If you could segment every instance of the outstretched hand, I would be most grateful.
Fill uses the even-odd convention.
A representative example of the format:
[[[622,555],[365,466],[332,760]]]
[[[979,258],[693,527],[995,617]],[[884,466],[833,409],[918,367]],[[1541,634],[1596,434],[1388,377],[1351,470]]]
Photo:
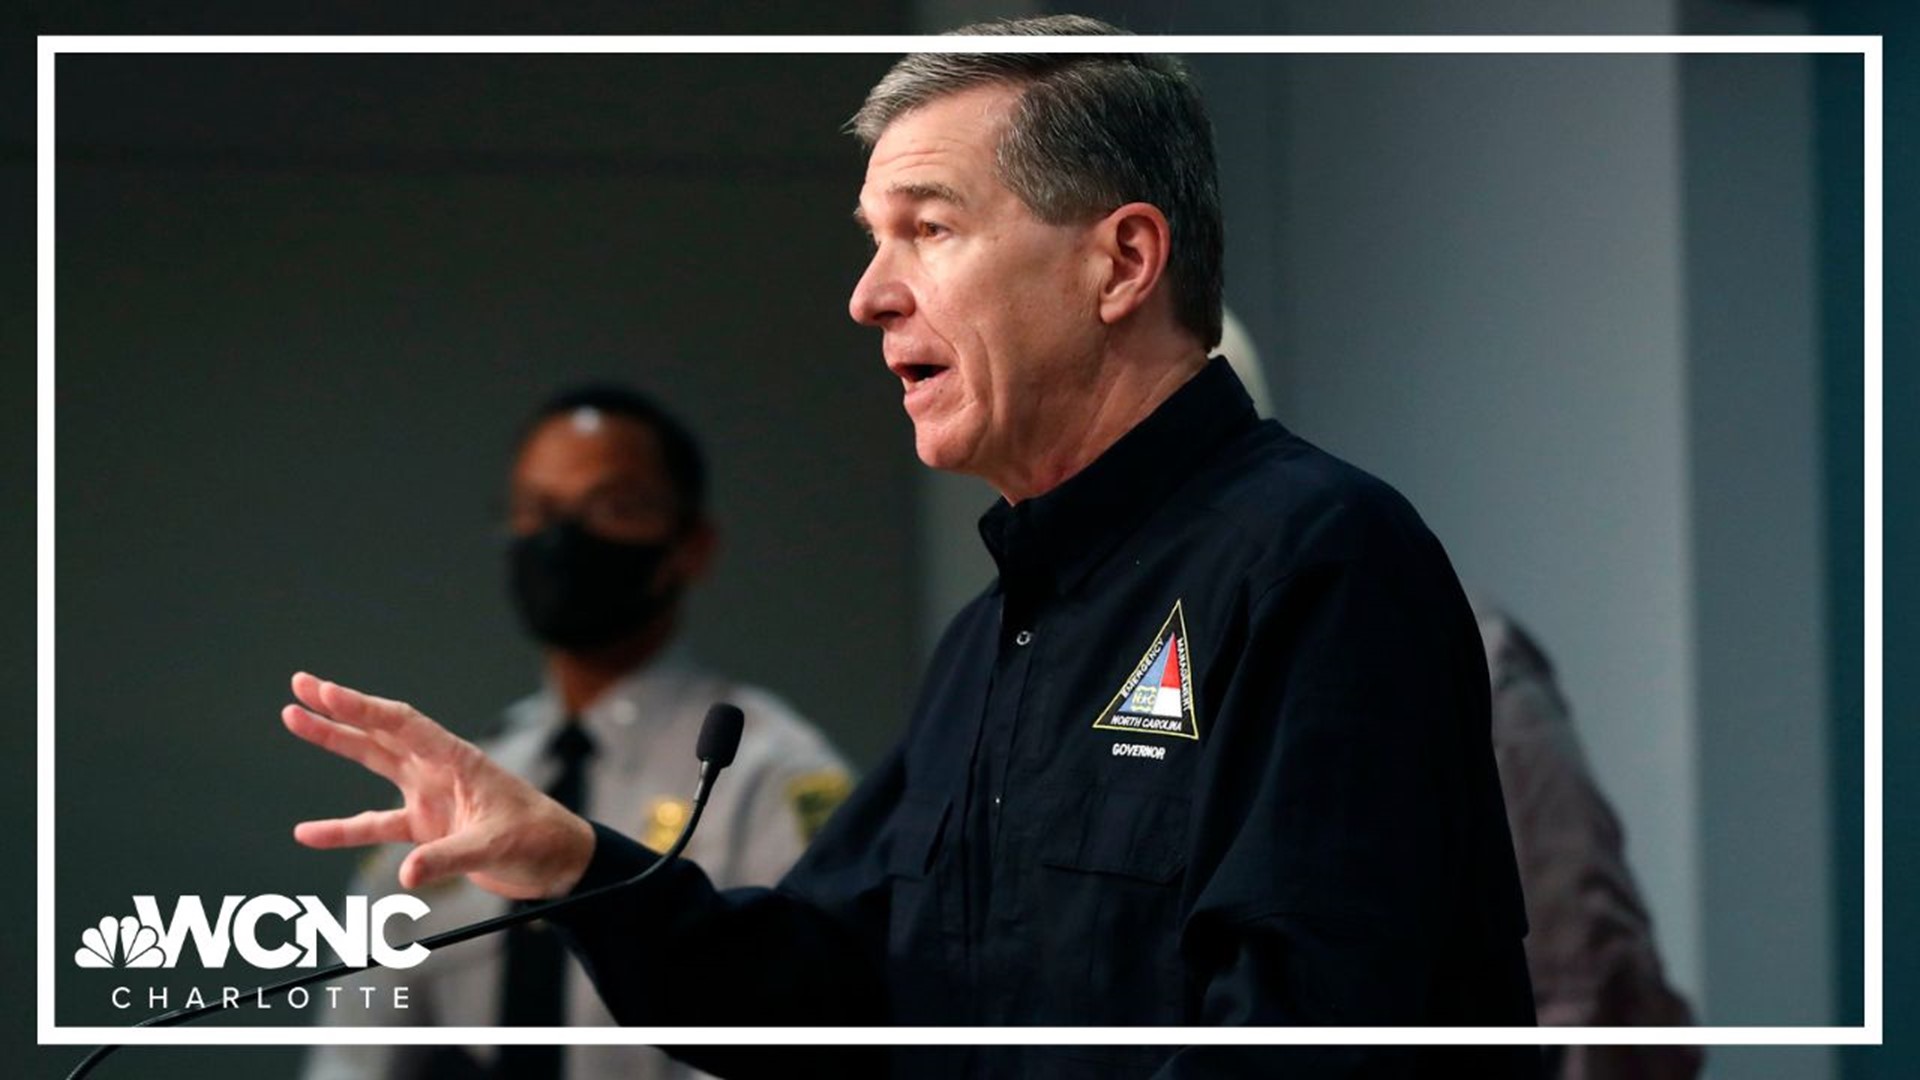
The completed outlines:
[[[295,840],[312,848],[329,848],[398,842],[416,844],[399,867],[399,884],[409,889],[462,873],[484,889],[515,900],[560,896],[577,884],[591,858],[594,842],[591,826],[534,787],[495,764],[474,745],[450,733],[406,703],[375,697],[303,672],[292,677],[292,690],[300,704],[288,704],[281,713],[286,728],[298,737],[359,764],[396,785],[405,801],[398,809],[366,811],[351,817],[301,822],[294,829]]]

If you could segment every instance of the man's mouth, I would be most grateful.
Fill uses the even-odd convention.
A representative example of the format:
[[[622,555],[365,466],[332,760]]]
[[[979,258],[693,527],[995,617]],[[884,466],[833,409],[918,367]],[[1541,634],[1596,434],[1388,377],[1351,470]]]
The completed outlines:
[[[910,396],[929,389],[950,370],[948,365],[929,362],[893,361],[888,363],[888,368],[894,375],[902,380],[904,393]]]

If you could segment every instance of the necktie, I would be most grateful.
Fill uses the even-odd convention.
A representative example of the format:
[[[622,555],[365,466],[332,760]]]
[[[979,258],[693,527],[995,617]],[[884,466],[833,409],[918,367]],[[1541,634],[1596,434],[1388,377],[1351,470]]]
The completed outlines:
[[[509,929],[500,1022],[502,1026],[559,1026],[564,1024],[566,951],[556,934],[543,920]],[[595,745],[576,718],[570,717],[551,741],[546,752],[561,765],[556,779],[546,792],[569,810],[581,811],[586,795],[586,767]],[[502,1045],[493,1075],[502,1080],[559,1080],[563,1073],[563,1048],[559,1046]]]

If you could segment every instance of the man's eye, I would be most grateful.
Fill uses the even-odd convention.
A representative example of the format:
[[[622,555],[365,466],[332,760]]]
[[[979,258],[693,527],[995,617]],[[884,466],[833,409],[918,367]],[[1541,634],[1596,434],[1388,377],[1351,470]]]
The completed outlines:
[[[951,231],[942,223],[930,221],[920,221],[917,226],[917,235],[923,238],[928,238],[947,234]]]

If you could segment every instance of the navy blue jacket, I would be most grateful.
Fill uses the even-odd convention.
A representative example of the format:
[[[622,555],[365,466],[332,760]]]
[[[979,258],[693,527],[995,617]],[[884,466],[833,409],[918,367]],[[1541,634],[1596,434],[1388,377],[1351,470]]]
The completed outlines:
[[[617,1018],[646,1024],[1183,1025],[1527,1025],[1534,1019],[1521,945],[1525,921],[1489,738],[1487,673],[1474,620],[1443,549],[1396,491],[1256,415],[1231,368],[1217,359],[1086,469],[1041,498],[993,508],[980,523],[1000,578],[957,616],[936,648],[908,731],[776,889],[715,891],[695,866],[673,867],[663,882],[561,919]],[[1441,1071],[1432,1052],[1375,1048],[1272,1051],[1013,1048],[856,1059],[845,1068],[936,1075],[1425,1076]],[[603,828],[583,889],[633,874],[651,853]],[[1530,1076],[1534,1049],[1519,1047],[1446,1072]],[[751,1074],[757,1065],[690,1052],[695,1061]]]

